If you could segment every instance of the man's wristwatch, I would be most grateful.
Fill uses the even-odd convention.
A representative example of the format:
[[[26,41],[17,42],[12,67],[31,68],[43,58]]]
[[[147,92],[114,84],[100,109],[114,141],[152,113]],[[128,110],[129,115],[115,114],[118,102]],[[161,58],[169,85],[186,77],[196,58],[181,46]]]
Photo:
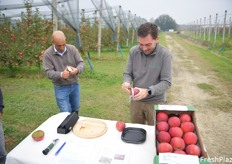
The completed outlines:
[[[148,95],[151,95],[152,93],[152,91],[150,87],[146,90],[148,91]]]

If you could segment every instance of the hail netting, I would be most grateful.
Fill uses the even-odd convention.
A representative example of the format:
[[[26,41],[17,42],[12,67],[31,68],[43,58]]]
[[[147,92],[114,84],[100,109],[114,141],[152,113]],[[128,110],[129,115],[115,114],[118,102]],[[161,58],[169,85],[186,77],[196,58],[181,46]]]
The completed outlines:
[[[52,0],[44,0],[42,1],[46,4],[49,4],[49,6],[55,13],[57,17],[59,17],[68,25],[76,32],[76,43],[77,47],[80,47],[81,45],[80,41],[81,42],[79,34],[79,28],[80,24],[79,19],[79,0],[68,0],[61,2],[58,3],[60,4],[55,5],[50,1]]]
[[[117,9],[116,7],[116,11],[119,18],[125,30],[127,35],[127,40],[129,37],[129,23],[128,14],[126,14],[122,9],[120,5]]]
[[[91,0],[96,9],[100,12],[101,12],[102,18],[104,21],[113,32],[114,33],[113,38],[113,40],[116,40],[116,28],[113,12],[112,7],[104,0]]]

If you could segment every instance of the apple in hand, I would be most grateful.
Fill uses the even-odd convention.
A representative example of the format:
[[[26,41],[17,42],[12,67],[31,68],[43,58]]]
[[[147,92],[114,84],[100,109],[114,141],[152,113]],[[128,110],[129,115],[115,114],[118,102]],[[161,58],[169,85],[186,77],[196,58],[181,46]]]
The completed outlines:
[[[120,132],[124,130],[126,126],[126,124],[122,121],[117,121],[116,124],[116,129]]]
[[[134,93],[134,96],[138,94],[139,93],[139,89],[135,88],[131,88],[130,91],[130,95],[132,95],[132,93],[131,89],[133,89]]]

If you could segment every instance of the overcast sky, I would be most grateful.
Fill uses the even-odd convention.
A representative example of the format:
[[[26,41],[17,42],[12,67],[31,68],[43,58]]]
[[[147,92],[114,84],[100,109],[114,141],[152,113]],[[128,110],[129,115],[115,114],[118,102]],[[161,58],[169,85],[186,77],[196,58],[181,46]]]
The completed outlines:
[[[161,15],[166,14],[173,18],[177,24],[186,24],[202,19],[203,22],[204,17],[206,17],[208,21],[209,15],[213,16],[212,17],[212,22],[215,18],[217,12],[218,14],[218,19],[222,22],[225,14],[225,10],[227,10],[227,21],[232,15],[232,0],[105,0],[109,5],[113,7],[122,6],[123,11],[127,12],[130,10],[132,15],[137,14],[135,15],[146,19],[149,22],[151,18],[155,19]],[[79,0],[79,5],[80,9],[94,9],[94,6],[91,0]],[[22,3],[23,5],[23,0],[0,0],[0,5],[7,4],[17,4]],[[42,0],[30,0],[33,1],[44,1]],[[101,0],[93,0],[99,2]]]
[[[225,10],[227,10],[228,17],[232,17],[232,0],[106,0],[107,3],[112,6],[117,6],[121,5],[122,9],[126,11],[130,10],[132,14],[136,14],[136,15],[146,19],[149,21],[152,18],[156,19],[159,16],[163,14],[167,14],[171,17],[179,24],[184,24],[189,23],[201,18],[203,19],[204,17],[209,18],[209,15],[212,15],[212,18],[214,18],[217,12],[219,17],[219,18],[223,19],[224,13],[225,15]],[[89,0],[80,0],[80,7],[84,5],[85,1],[91,1]]]

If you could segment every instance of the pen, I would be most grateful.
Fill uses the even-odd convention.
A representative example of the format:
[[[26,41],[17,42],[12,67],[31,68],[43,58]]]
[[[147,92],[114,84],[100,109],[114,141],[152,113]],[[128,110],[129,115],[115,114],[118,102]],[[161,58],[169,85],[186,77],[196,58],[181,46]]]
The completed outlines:
[[[59,153],[66,143],[65,141],[60,148],[56,151],[55,155],[58,155]]]

